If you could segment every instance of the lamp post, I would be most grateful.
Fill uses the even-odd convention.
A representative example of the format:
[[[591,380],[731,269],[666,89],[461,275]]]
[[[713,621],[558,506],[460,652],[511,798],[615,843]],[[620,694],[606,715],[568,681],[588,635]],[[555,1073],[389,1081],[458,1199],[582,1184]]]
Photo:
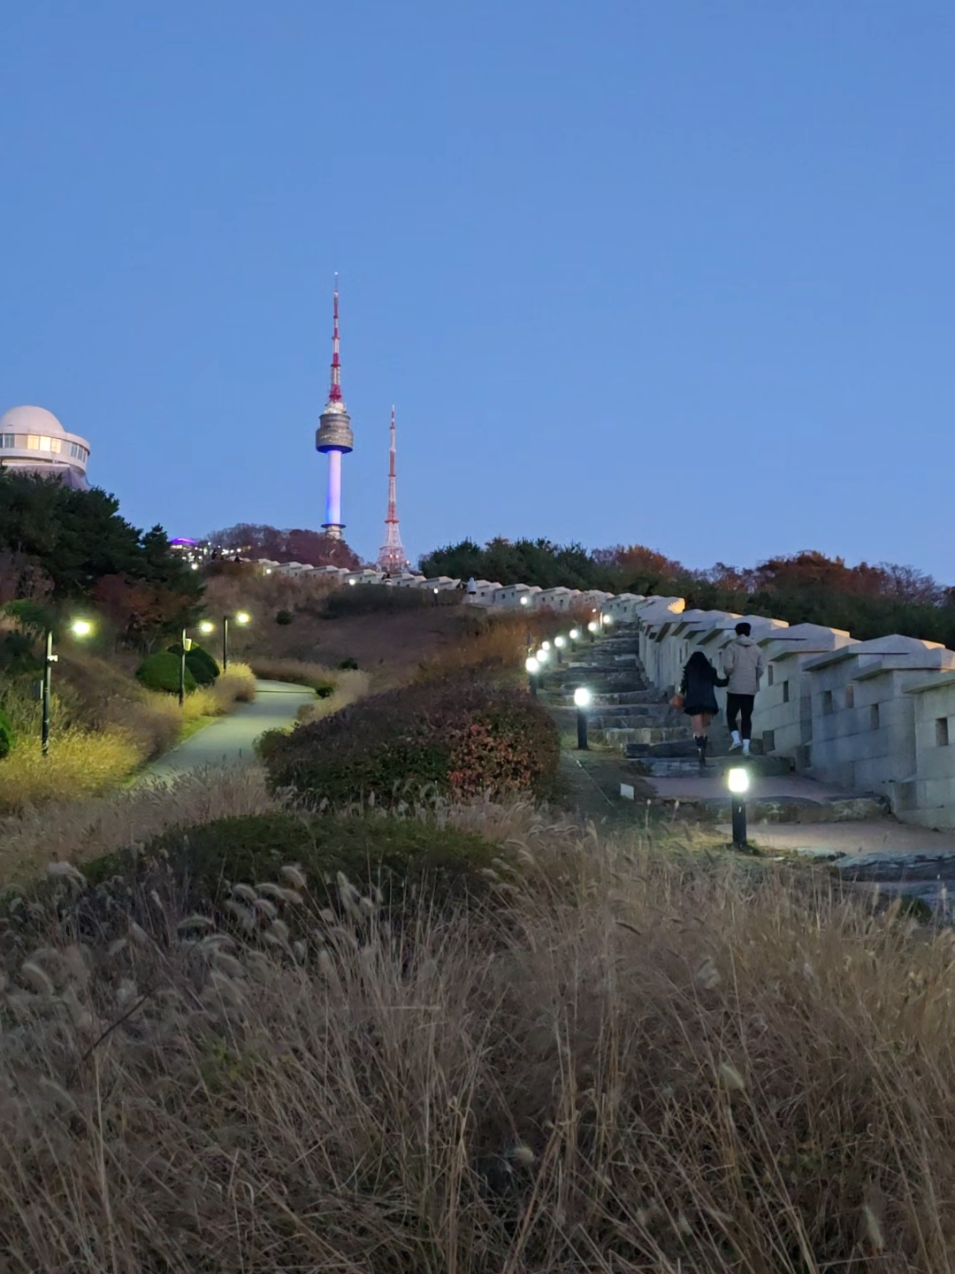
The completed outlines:
[[[53,652],[54,634],[52,628],[47,628],[45,639],[44,662],[42,685],[41,752],[43,756],[48,756],[51,718],[52,665],[59,660]],[[82,619],[77,619],[71,623],[70,630],[73,635],[79,638],[87,637],[93,632],[92,622]]]
[[[566,637],[559,635],[554,638],[554,646],[556,650],[556,661],[559,667],[563,663],[562,654],[563,650],[566,645]]]
[[[729,770],[727,776],[728,787],[731,794],[731,808],[733,847],[740,849],[747,849],[747,824],[745,795],[750,785],[749,771],[743,767],[734,767]]]
[[[229,622],[230,618],[227,614],[223,619],[223,660],[222,658],[223,672],[227,669],[228,665],[229,651]],[[239,611],[234,614],[234,619],[237,624],[244,626],[250,622],[251,617],[246,611]]]
[[[587,710],[591,703],[592,699],[591,691],[586,687],[577,687],[574,692],[574,703],[577,710],[576,716],[577,732],[577,750],[589,750],[588,731],[588,719]]]
[[[525,668],[528,674],[529,682],[529,688],[531,696],[536,698],[538,693],[538,684],[537,679],[540,668],[538,660],[533,656],[526,658],[525,664]]]

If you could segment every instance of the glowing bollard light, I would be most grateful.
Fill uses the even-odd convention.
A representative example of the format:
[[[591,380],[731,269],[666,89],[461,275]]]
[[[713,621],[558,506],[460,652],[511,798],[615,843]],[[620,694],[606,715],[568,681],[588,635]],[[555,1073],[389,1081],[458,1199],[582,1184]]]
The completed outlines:
[[[747,838],[747,824],[745,795],[750,785],[750,775],[745,767],[734,767],[729,770],[727,776],[728,787],[731,794],[731,806],[733,847],[741,849],[748,849]]]
[[[538,676],[540,669],[540,665],[538,661],[535,657],[531,656],[526,659],[525,664],[525,668],[528,674],[530,695],[537,698],[538,690]]]
[[[566,638],[559,634],[554,640],[554,644],[556,651],[556,661],[559,666],[563,664],[562,654],[563,650],[566,645]]]
[[[543,650],[549,652],[552,648],[550,640],[544,640],[541,645]]]
[[[602,626],[607,627],[611,626],[613,624],[614,620],[612,615],[608,613],[601,616],[601,622]]]
[[[574,703],[577,710],[577,744],[578,750],[589,750],[588,731],[588,716],[587,711],[592,701],[591,691],[586,687],[578,687],[574,692]]]
[[[594,644],[595,638],[595,634],[597,633],[599,626],[596,620],[591,620],[586,627],[589,634],[590,642]]]
[[[575,651],[577,643],[580,639],[581,635],[580,631],[576,626],[570,630],[569,637],[571,649]]]

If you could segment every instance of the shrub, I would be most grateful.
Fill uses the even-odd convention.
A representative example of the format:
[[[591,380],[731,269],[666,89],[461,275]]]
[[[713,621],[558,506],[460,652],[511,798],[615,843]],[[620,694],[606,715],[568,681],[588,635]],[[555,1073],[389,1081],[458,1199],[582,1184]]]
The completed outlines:
[[[484,889],[482,873],[501,855],[501,847],[475,833],[420,820],[373,815],[305,818],[291,813],[277,812],[252,816],[223,818],[198,827],[178,828],[163,833],[141,849],[124,851],[88,862],[83,871],[92,884],[101,884],[119,876],[144,895],[155,889],[188,910],[218,909],[222,915],[233,885],[257,886],[261,882],[289,883],[283,877],[282,867],[294,866],[305,880],[297,887],[321,907],[340,901],[339,872],[365,894],[378,888],[387,902],[399,903],[409,889],[439,891],[443,897]]]
[[[148,656],[141,664],[136,672],[137,679],[150,690],[178,693],[180,673],[180,657],[169,651],[161,651]],[[187,662],[184,681],[186,693],[195,691],[197,684]]]
[[[13,749],[15,742],[15,734],[11,723],[7,715],[0,708],[0,759],[5,758]]]
[[[373,797],[387,806],[427,790],[456,797],[488,793],[497,796],[526,790],[542,798],[553,794],[559,758],[558,730],[547,711],[525,696],[476,681],[449,680],[385,692],[321,720],[303,724],[282,738],[271,737],[262,752],[273,789],[290,788],[313,801],[325,799],[336,805]]]
[[[289,626],[293,621],[293,616],[292,612],[286,609],[281,609],[276,614],[276,623],[282,626]]]
[[[200,645],[194,642],[186,652],[186,665],[198,686],[213,686],[220,673],[219,666],[213,657]],[[178,642],[168,648],[169,652],[179,658],[181,654],[181,647]]]
[[[352,657],[347,657],[341,661],[338,666],[340,670],[358,670],[358,665],[357,660]]]
[[[126,731],[113,729],[92,733],[74,727],[52,732],[48,756],[43,756],[38,736],[23,741],[0,763],[0,810],[12,811],[57,798],[99,795],[116,786],[141,763],[142,754]]]

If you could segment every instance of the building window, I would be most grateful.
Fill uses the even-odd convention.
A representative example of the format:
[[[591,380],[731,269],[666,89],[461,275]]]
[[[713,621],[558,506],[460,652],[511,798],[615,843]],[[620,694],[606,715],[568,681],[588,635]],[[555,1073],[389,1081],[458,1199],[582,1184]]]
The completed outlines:
[[[949,745],[949,721],[947,717],[941,717],[936,719],[936,745],[942,747]]]
[[[783,681],[782,690],[782,699],[784,703],[788,703],[790,700],[790,685],[789,680]]]
[[[5,434],[0,437],[0,446],[11,449],[15,448],[15,436],[12,434]]]
[[[854,708],[854,684],[849,684],[846,688],[846,693],[845,704],[846,708]]]
[[[828,690],[823,692],[822,697],[822,711],[823,715],[830,715],[833,711],[833,692]]]
[[[772,664],[770,664],[767,671],[768,685],[771,686],[774,684],[774,668]]]
[[[877,730],[880,728],[880,711],[878,703],[870,706],[870,729]]]

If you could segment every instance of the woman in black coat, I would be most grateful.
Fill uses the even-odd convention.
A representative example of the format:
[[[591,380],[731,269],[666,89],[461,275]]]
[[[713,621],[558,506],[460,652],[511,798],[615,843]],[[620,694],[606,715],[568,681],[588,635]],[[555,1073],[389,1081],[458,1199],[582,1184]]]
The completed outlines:
[[[716,686],[725,687],[728,683],[728,678],[720,678],[712,664],[700,650],[691,655],[684,668],[679,694],[683,695],[683,712],[691,717],[695,741],[701,767],[706,765],[707,732],[712,719],[719,711],[714,692]]]

